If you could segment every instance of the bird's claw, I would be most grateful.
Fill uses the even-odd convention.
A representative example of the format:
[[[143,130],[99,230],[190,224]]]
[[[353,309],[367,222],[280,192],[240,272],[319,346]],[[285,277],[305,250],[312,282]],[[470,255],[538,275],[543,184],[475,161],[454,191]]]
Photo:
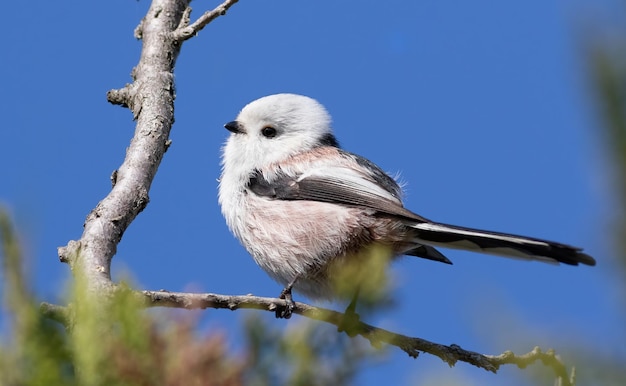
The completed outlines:
[[[292,297],[291,288],[285,288],[280,294],[279,298],[285,300],[285,304],[278,304],[275,313],[276,318],[285,319],[290,319],[295,308],[295,302]]]

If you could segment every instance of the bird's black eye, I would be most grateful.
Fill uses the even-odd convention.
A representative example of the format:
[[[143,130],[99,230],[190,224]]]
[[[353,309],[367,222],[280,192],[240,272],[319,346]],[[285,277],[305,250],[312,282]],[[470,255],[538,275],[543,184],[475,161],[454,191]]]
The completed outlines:
[[[262,135],[267,138],[272,138],[276,136],[277,134],[277,130],[274,128],[270,126],[265,126],[261,131]]]

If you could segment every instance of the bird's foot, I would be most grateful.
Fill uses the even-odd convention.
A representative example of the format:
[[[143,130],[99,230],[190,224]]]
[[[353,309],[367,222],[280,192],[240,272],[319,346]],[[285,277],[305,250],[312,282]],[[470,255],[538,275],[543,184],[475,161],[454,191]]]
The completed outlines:
[[[291,318],[293,311],[295,307],[295,303],[292,297],[291,289],[290,285],[281,291],[279,298],[285,300],[285,304],[277,304],[275,314],[276,318],[287,319]]]

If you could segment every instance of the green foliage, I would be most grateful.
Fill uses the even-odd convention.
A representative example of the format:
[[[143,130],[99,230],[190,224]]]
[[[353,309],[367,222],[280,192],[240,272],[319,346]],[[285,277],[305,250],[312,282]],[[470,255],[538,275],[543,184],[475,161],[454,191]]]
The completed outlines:
[[[57,323],[43,317],[28,285],[23,271],[20,247],[9,218],[5,211],[0,208],[0,236],[2,240],[1,257],[3,278],[2,283],[3,301],[6,312],[9,316],[8,325],[10,333],[5,336],[0,347],[0,384],[7,385],[75,385],[70,351],[67,346],[65,330]]]
[[[290,324],[288,330],[276,329],[269,326],[256,312],[246,319],[245,328],[248,351],[248,366],[245,372],[246,384],[255,386],[276,385],[312,386],[319,385],[343,385],[350,384],[361,367],[369,360],[381,357],[381,352],[376,352],[365,340],[350,338],[344,334],[339,334],[334,326],[320,324],[316,322],[306,320]]]
[[[378,244],[374,244],[357,255],[351,256],[347,258],[336,260],[328,271],[333,274],[330,278],[334,293],[338,294],[339,297],[346,299],[351,299],[358,290],[358,303],[361,309],[379,309],[389,303],[389,281],[388,272],[389,262],[393,254],[392,249],[388,246]]]
[[[4,313],[9,319],[0,344],[0,385],[121,385],[206,385],[233,386],[242,384],[243,361],[233,358],[227,353],[223,337],[217,334],[198,336],[196,322],[191,319],[174,318],[171,313],[150,313],[145,311],[137,298],[129,288],[123,286],[110,297],[88,292],[80,278],[76,278],[70,306],[66,310],[67,329],[57,322],[45,317],[29,286],[22,264],[22,258],[17,237],[6,212],[0,209],[0,224],[2,259]]]

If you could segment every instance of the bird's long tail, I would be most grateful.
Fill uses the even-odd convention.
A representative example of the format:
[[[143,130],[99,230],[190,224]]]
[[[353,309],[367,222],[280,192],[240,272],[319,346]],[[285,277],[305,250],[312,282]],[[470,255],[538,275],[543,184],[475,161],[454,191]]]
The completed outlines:
[[[592,257],[582,252],[580,248],[545,240],[497,232],[487,231],[431,222],[424,222],[409,225],[416,230],[415,243],[447,248],[459,249],[507,257],[542,261],[552,263],[562,263],[572,265],[583,264],[593,266],[597,263]]]

